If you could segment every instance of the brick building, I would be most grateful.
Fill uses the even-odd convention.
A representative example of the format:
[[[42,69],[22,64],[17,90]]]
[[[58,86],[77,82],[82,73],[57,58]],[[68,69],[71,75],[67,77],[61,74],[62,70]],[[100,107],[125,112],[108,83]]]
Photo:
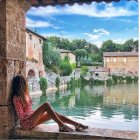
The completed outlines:
[[[104,62],[104,67],[108,68],[110,71],[110,73],[115,73],[130,74],[138,74],[138,52],[105,52],[104,54],[103,52]]]
[[[68,50],[60,49],[60,54],[62,59],[64,59],[65,56],[68,56],[71,64],[74,63],[76,63],[76,57],[72,52]]]
[[[45,72],[42,58],[43,57],[42,54],[42,50],[43,40],[46,39],[35,32],[32,31],[28,29],[26,29],[26,76],[29,82],[29,87],[30,85],[31,90],[37,90],[34,88],[37,88],[37,84],[34,83],[37,83],[39,78],[42,76],[44,76]]]

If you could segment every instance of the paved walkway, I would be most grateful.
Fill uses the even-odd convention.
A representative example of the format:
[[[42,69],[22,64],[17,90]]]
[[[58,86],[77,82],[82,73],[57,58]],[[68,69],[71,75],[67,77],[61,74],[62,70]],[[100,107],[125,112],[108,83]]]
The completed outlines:
[[[40,96],[42,93],[42,91],[37,91],[35,92],[30,92],[30,95],[33,96]],[[46,92],[56,92],[57,90],[57,88],[55,87],[50,87],[52,88],[48,88]],[[67,85],[64,85],[60,86],[59,90],[62,90],[67,88]]]

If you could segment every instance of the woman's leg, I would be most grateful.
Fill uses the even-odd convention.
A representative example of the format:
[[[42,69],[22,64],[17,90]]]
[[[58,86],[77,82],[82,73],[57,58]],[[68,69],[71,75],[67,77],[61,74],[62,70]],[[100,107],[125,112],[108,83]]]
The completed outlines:
[[[61,129],[64,125],[64,121],[63,123],[62,121],[53,110],[49,103],[45,103],[37,109],[33,114],[34,122],[34,126],[37,126],[39,121],[42,117],[42,116],[45,112],[46,116],[45,114],[46,121],[52,119],[58,124]],[[65,127],[65,131],[72,131],[72,129],[68,127]]]
[[[59,118],[61,120],[65,123],[70,124],[75,126],[76,129],[78,125],[79,129],[86,129],[89,127],[82,124],[77,123],[79,122],[73,121],[73,120],[68,118],[68,117],[62,115],[56,112],[55,112]],[[44,113],[40,118],[40,119],[37,124],[38,125],[43,123],[51,119],[51,117],[47,114],[49,113]]]
[[[60,114],[56,112],[55,111],[56,114],[59,118],[61,120],[65,123],[71,124],[75,126],[75,125],[79,124],[78,123]],[[37,124],[39,125],[40,124],[45,123],[43,122],[47,121],[51,119],[51,115],[50,117],[48,113],[44,113],[40,118],[40,119]]]

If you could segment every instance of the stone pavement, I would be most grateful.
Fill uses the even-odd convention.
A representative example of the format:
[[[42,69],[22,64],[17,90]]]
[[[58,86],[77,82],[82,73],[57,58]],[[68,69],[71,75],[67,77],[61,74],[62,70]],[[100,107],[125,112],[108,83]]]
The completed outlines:
[[[30,92],[30,96],[33,96],[31,97],[36,96],[40,96],[42,93],[42,91],[37,91],[35,92]],[[57,88],[55,87],[50,87],[52,88],[48,88],[46,92],[56,92],[57,90]],[[64,86],[60,86],[59,90],[62,90],[67,88],[67,85],[62,85]]]
[[[56,125],[52,125],[42,124],[38,126],[31,130],[22,130],[20,126],[17,126],[15,129],[14,134],[14,138],[25,138],[42,139],[79,139],[83,140],[87,139],[102,140],[118,140],[116,139],[123,140],[138,140],[138,132],[133,131],[119,130],[106,129],[96,128],[88,128],[90,129],[83,131],[85,132],[75,132],[77,131],[71,132],[59,132],[58,130],[58,126]]]

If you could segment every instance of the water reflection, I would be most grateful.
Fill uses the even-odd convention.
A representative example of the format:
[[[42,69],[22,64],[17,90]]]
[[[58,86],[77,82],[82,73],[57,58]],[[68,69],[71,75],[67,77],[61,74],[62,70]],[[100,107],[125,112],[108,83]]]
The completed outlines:
[[[103,85],[99,86],[85,86],[68,90],[61,91],[54,93],[50,93],[46,96],[41,96],[39,100],[35,98],[33,99],[34,103],[34,108],[35,108],[43,103],[47,101],[50,102],[55,110],[65,115],[78,119],[78,121],[83,120],[91,124],[93,123],[96,124],[96,122],[99,126],[108,124],[107,125],[112,128],[113,127],[119,129],[128,129],[137,130],[138,128],[138,124],[137,126],[138,120],[138,84],[120,84],[109,87]],[[114,123],[118,123],[121,125],[116,124]]]

